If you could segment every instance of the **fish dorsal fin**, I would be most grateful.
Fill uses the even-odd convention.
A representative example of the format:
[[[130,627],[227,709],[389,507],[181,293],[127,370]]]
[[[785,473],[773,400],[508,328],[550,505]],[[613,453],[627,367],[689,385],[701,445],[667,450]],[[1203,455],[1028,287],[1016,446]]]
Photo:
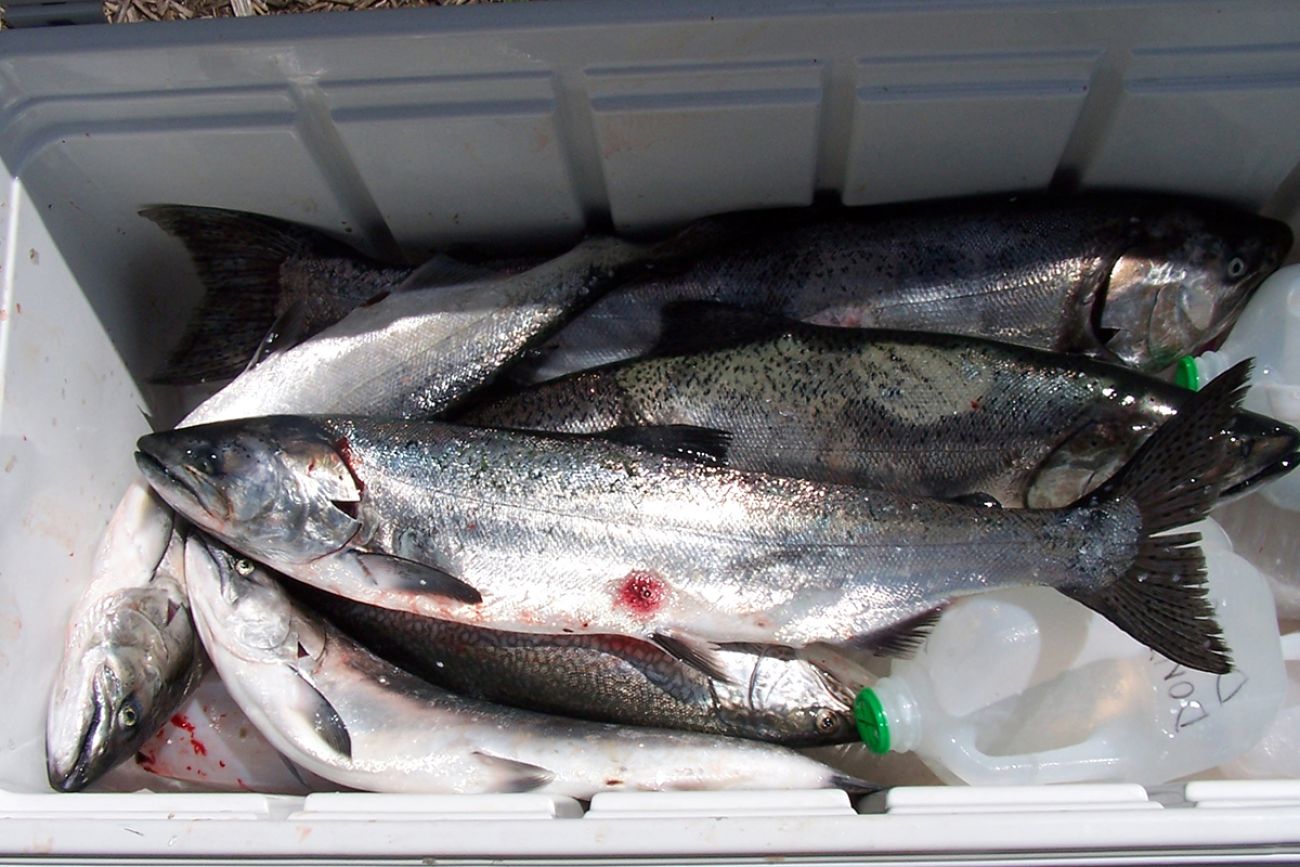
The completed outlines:
[[[688,354],[735,346],[775,336],[799,324],[795,321],[776,313],[704,300],[680,300],[665,304],[660,310],[661,328],[659,340],[647,355],[660,356]]]
[[[462,603],[477,604],[482,602],[482,596],[474,587],[442,570],[422,563],[383,553],[356,551],[355,555],[363,570],[376,586],[404,592],[442,596]]]
[[[725,466],[733,436],[731,432],[719,429],[685,424],[633,426],[612,428],[585,436],[636,446],[662,455],[690,460],[707,465]]]

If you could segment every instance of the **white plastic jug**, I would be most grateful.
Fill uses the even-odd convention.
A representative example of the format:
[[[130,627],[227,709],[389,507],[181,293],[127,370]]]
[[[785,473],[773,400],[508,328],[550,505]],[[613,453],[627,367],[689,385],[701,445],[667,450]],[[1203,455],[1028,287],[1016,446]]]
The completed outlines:
[[[1235,671],[1221,677],[1185,668],[1147,649],[1094,612],[1048,588],[1026,588],[971,597],[952,604],[914,660],[895,661],[888,676],[860,694],[855,709],[864,741],[877,752],[914,750],[944,781],[974,784],[1030,784],[1121,780],[1153,785],[1219,765],[1245,752],[1266,732],[1287,691],[1280,639],[1270,592],[1260,572],[1232,552],[1228,537],[1210,520],[1196,526],[1204,534],[1209,578],[1208,593],[1234,657]]]
[[[1268,730],[1255,746],[1219,769],[1223,776],[1230,779],[1268,778],[1273,779],[1300,779],[1300,632],[1293,632],[1283,637],[1283,647],[1288,678],[1287,692],[1281,707]]]
[[[1242,360],[1255,358],[1250,387],[1243,403],[1244,408],[1264,414],[1295,426],[1300,426],[1300,265],[1293,265],[1279,270],[1269,277],[1256,292],[1220,349],[1180,360],[1176,381],[1195,390]],[[1291,510],[1300,511],[1300,470],[1264,485],[1260,493],[1275,504]]]

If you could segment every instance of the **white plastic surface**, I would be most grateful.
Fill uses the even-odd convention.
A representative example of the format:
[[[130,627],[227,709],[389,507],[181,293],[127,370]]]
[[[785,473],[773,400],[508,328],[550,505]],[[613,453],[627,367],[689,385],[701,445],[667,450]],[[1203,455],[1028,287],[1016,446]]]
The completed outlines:
[[[1220,768],[1221,773],[1228,778],[1239,777],[1247,779],[1287,779],[1300,782],[1300,632],[1294,632],[1282,637],[1287,676],[1287,689],[1281,707],[1263,736],[1251,749]]]
[[[256,211],[318,226],[375,253],[419,259],[432,248],[463,242],[553,242],[605,223],[636,230],[714,210],[810,202],[818,192],[855,204],[1050,186],[1130,187],[1219,196],[1300,225],[1300,17],[1300,8],[1267,0],[1167,2],[944,3],[669,0],[652,4],[599,0],[205,22],[171,26],[95,27],[4,33],[0,65],[0,503],[0,696],[0,856],[347,859],[728,859],[891,856],[1017,858],[1132,852],[1172,860],[1209,846],[1217,858],[1271,856],[1300,847],[1300,808],[1275,799],[1232,810],[1132,808],[1139,800],[1089,810],[1014,810],[969,815],[956,807],[920,815],[796,815],[774,794],[764,804],[714,801],[695,817],[628,804],[608,820],[511,795],[466,820],[428,802],[250,796],[45,795],[41,718],[66,615],[86,575],[80,567],[132,468],[130,446],[148,428],[144,408],[164,425],[178,415],[178,395],[146,384],[192,308],[199,289],[182,250],[135,214],[146,203],[177,202]]]
[[[1226,535],[1210,520],[1198,525],[1207,562],[1207,593],[1233,654],[1234,672],[1219,676],[1189,669],[1154,653],[1097,614],[1045,588],[1028,588],[967,598],[952,605],[914,659],[895,661],[889,676],[873,687],[887,716],[894,750],[914,750],[942,779],[973,784],[1002,785],[1105,781],[1157,784],[1205,770],[1243,754],[1263,736],[1280,707],[1287,689],[1277,622],[1266,581],[1252,565],[1233,553]]]

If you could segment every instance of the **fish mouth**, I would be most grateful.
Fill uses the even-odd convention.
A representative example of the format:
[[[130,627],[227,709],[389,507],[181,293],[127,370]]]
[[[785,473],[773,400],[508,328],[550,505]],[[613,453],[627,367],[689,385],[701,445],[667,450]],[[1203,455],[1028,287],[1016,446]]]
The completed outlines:
[[[103,721],[102,700],[102,689],[97,677],[93,685],[90,717],[82,732],[76,752],[76,758],[65,771],[52,750],[47,750],[47,776],[50,786],[56,790],[69,793],[80,791],[86,787],[97,774],[98,761],[94,750],[95,736]]]
[[[1300,430],[1271,418],[1248,411],[1240,411],[1228,428],[1228,432],[1242,450],[1240,457],[1235,460],[1225,474],[1223,489],[1219,498],[1220,503],[1228,502],[1254,490],[1260,486],[1289,472],[1300,463]],[[1234,452],[1229,448],[1229,460]]]
[[[146,450],[144,442],[134,456],[137,466],[151,486],[156,490],[178,510],[191,519],[201,523],[205,516],[211,521],[220,520],[221,514],[210,506],[214,502],[224,502],[224,497],[219,490],[183,466],[175,469]]]
[[[1221,504],[1234,500],[1248,493],[1252,492],[1259,486],[1292,471],[1300,462],[1300,451],[1288,454],[1258,471],[1250,477],[1230,486],[1220,493],[1219,500]]]

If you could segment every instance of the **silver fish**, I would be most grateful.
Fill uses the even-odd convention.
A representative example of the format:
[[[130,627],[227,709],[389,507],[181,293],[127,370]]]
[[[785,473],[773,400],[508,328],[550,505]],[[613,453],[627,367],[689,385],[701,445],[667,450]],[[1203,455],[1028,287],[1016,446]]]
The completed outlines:
[[[1282,223],[1199,200],[1138,194],[1094,194],[1064,198],[1036,195],[984,198],[865,209],[810,209],[774,213],[738,241],[724,245],[682,271],[643,279],[610,292],[546,342],[510,375],[519,382],[535,382],[646,353],[662,339],[660,310],[667,304],[684,300],[711,301],[749,307],[817,324],[959,333],[1060,351],[1083,353],[1150,371],[1161,370],[1212,341],[1234,322],[1253,291],[1281,262],[1292,242],[1291,231]]]
[[[173,529],[172,514],[145,485],[135,485],[120,504],[114,520],[135,523],[141,532],[100,553],[95,565],[100,569],[73,613],[47,719],[47,771],[51,786],[68,792],[81,789],[136,750],[154,733],[198,682],[203,670],[202,656],[188,619],[182,535]],[[149,576],[145,582],[134,581],[137,574]]]
[[[678,729],[764,740],[793,747],[852,742],[858,739],[851,703],[865,681],[842,683],[809,662],[778,653],[775,649],[719,651],[714,657],[727,679],[710,678],[645,641],[616,635],[543,635],[486,629],[363,604],[299,585],[290,591],[388,661],[435,684],[465,696],[560,715],[641,726]]]
[[[642,425],[692,425],[729,433],[726,464],[735,468],[947,499],[987,495],[1005,507],[1062,508],[1095,489],[1123,465],[1154,430],[1193,399],[1190,391],[1118,365],[966,336],[812,326],[708,304],[687,304],[672,313],[670,331],[694,327],[722,348],[634,360],[578,373],[497,398],[459,413],[453,420],[470,425],[580,433]],[[1235,496],[1291,469],[1300,445],[1300,433],[1288,425],[1242,411],[1231,422],[1232,459],[1223,466],[1225,496]]]
[[[696,464],[613,443],[425,422],[279,416],[222,423],[147,436],[138,441],[137,464],[161,496],[190,520],[248,554],[308,584],[361,601],[484,626],[534,632],[615,633],[644,638],[714,675],[713,646],[734,643],[800,648],[815,642],[857,642],[930,616],[954,597],[1010,586],[1049,585],[1092,607],[1156,651],[1193,668],[1226,673],[1231,662],[1203,593],[1203,562],[1194,534],[1156,535],[1202,518],[1219,492],[1213,473],[1226,458],[1222,430],[1238,404],[1250,365],[1241,365],[1216,380],[1154,434],[1118,476],[1080,503],[1061,510],[995,510]]]
[[[239,705],[277,749],[296,764],[337,783],[366,790],[470,793],[536,791],[586,799],[600,791],[614,790],[818,788],[839,785],[862,790],[871,787],[781,747],[743,740],[563,719],[461,697],[432,686],[378,658],[317,617],[296,606],[262,568],[196,536],[187,544],[186,559],[197,626],[215,665]]]
[[[647,248],[608,238],[590,238],[568,253],[521,274],[429,289],[400,292],[356,311],[303,344],[271,355],[199,406],[182,421],[184,425],[277,412],[348,412],[422,416],[442,411],[484,382],[541,333],[557,324],[573,306],[602,289],[622,271],[672,247]],[[68,762],[52,757],[68,755],[87,739],[81,727],[113,725],[108,697],[95,693],[90,682],[110,677],[117,660],[104,659],[102,674],[69,643],[49,711],[47,751],[52,784],[57,788],[78,788],[94,777],[81,774],[63,778]],[[106,528],[93,568],[97,577],[86,591],[90,599],[150,585],[156,561],[122,561],[113,552],[130,550],[171,522],[163,506],[153,499],[137,503],[133,492],[127,498],[136,505],[119,508]],[[136,695],[152,690],[151,705],[179,699],[174,682],[154,678],[137,686]],[[95,767],[99,771],[129,756],[132,750],[112,749]],[[188,610],[182,601],[180,615],[169,623],[173,630],[189,629]],[[130,744],[132,737],[114,736],[102,738],[109,746]],[[96,610],[83,601],[76,618],[93,617]],[[107,627],[88,622],[73,624],[73,632]],[[197,681],[191,672],[173,671],[185,684]],[[96,701],[94,708],[80,708],[75,702],[88,697]]]

